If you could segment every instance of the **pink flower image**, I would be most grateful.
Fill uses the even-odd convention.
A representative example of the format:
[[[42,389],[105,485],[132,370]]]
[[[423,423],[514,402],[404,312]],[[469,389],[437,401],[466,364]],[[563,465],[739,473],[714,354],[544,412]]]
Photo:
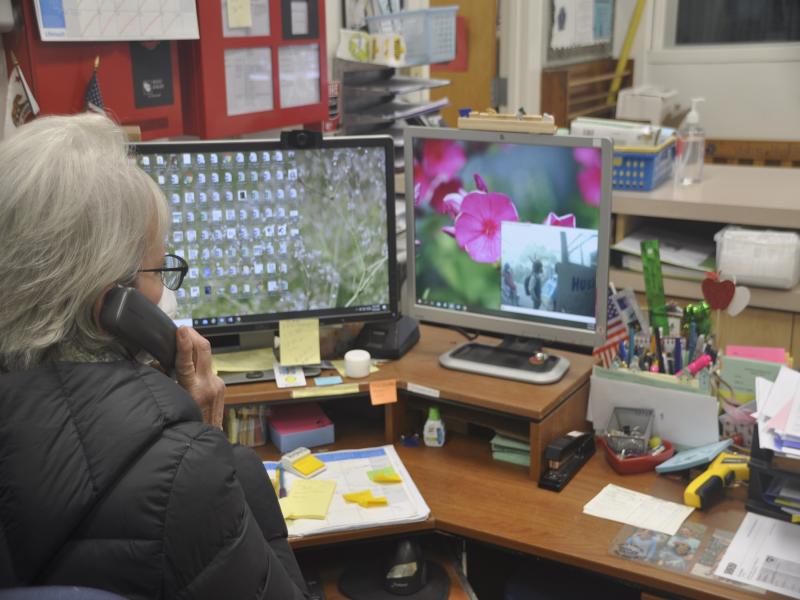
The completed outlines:
[[[459,246],[465,250],[474,261],[482,263],[493,263],[499,260],[501,251],[501,222],[506,221],[518,221],[519,217],[516,208],[510,198],[504,194],[498,193],[476,191],[466,194],[461,202],[460,211],[455,221],[455,238]]]
[[[576,218],[574,214],[570,213],[562,216],[558,216],[554,213],[550,212],[543,222],[544,225],[574,228],[576,227]]]
[[[454,178],[449,180],[440,182],[433,188],[430,200],[431,207],[439,213],[444,214],[448,213],[446,202],[447,198],[454,195],[459,195],[459,192],[463,193],[461,178]]]
[[[450,140],[427,140],[423,148],[423,155],[421,161],[414,160],[414,182],[415,204],[420,205],[428,203],[438,212],[443,213],[444,209],[442,202],[447,194],[460,190],[462,185],[461,180],[456,175],[463,167],[466,162],[466,153],[463,147],[457,142]]]
[[[599,149],[589,148],[577,148],[572,152],[576,162],[580,163],[584,168],[580,170],[577,176],[578,186],[584,201],[591,206],[599,206],[601,198],[601,159]]]

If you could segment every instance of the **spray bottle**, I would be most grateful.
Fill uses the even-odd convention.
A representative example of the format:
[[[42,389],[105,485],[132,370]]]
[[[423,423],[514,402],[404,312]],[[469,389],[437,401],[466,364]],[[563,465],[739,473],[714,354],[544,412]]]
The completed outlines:
[[[692,106],[690,111],[678,131],[675,164],[675,185],[689,185],[701,182],[705,150],[705,132],[699,123],[699,113],[697,109],[697,103],[705,101],[705,98],[693,98],[691,102]]]

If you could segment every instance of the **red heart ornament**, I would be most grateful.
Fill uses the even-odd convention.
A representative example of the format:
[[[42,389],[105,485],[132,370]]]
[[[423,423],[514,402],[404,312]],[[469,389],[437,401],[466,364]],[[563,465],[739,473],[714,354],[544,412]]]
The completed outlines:
[[[712,309],[726,309],[733,299],[735,292],[735,284],[729,280],[721,281],[711,278],[707,278],[702,282],[701,287],[704,298]]]

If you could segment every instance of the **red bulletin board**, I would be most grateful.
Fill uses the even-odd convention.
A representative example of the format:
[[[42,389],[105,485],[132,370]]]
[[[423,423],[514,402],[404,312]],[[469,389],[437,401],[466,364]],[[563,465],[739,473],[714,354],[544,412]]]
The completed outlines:
[[[41,108],[41,114],[72,114],[84,111],[86,87],[93,72],[95,57],[99,56],[98,81],[105,108],[118,123],[125,125],[139,125],[144,140],[183,134],[180,80],[177,46],[175,42],[160,42],[170,44],[173,98],[171,104],[137,109],[134,98],[133,77],[129,42],[41,42],[33,2],[28,0],[18,1],[14,3],[22,16],[22,26],[4,35],[7,63],[11,70],[10,51],[15,53],[34,96]]]
[[[200,40],[180,42],[180,57],[183,68],[182,73],[184,119],[186,133],[197,135],[203,138],[218,138],[324,120],[327,116],[327,64],[325,44],[325,13],[324,0],[306,0],[304,9],[308,19],[307,28],[300,30],[302,35],[291,35],[292,15],[288,12],[297,6],[297,1],[269,0],[269,35],[226,38],[223,33],[225,0],[205,0],[197,3]],[[269,49],[272,79],[272,109],[229,115],[229,103],[226,91],[226,52],[240,50],[258,50]],[[282,106],[279,49],[294,46],[308,46],[315,43],[319,74],[319,90],[314,102],[300,106]]]

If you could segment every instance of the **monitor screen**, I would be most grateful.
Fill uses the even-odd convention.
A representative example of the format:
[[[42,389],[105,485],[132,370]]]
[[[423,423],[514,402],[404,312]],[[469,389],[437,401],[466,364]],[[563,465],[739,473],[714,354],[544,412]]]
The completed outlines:
[[[171,224],[167,251],[184,257],[190,269],[178,294],[178,322],[191,325],[207,335],[274,328],[281,319],[317,317],[324,323],[389,319],[397,315],[394,222],[393,149],[391,138],[376,136],[326,139],[316,148],[286,148],[278,140],[157,143],[135,144],[136,163],[158,183],[167,201]]]
[[[409,271],[409,312],[418,319],[485,331],[590,346],[601,340],[605,325],[605,294],[597,291],[607,289],[610,206],[611,145],[608,140],[448,129],[410,128],[405,139],[408,193]]]

